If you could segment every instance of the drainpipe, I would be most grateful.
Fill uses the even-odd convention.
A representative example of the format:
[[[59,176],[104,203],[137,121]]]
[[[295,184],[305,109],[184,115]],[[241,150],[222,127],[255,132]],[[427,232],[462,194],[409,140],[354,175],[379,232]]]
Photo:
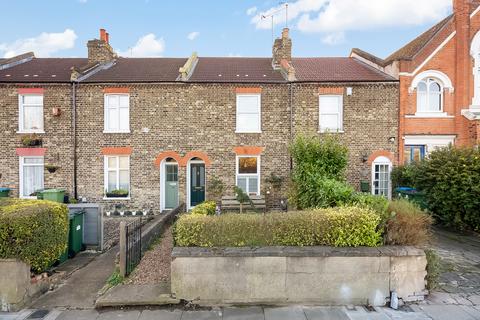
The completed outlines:
[[[293,140],[293,129],[294,124],[293,115],[294,115],[293,108],[293,94],[294,84],[290,83],[289,86],[289,97],[288,102],[290,110],[290,144]],[[293,168],[293,160],[291,156],[290,157],[290,172]]]
[[[77,154],[76,150],[77,146],[77,142],[76,121],[76,96],[77,84],[74,80],[72,83],[72,120],[73,146],[73,183],[74,197],[76,200],[78,196],[77,189]]]

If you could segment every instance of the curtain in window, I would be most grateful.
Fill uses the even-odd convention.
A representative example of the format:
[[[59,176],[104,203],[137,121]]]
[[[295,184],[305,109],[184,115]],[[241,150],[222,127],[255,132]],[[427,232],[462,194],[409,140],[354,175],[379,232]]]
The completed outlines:
[[[34,193],[34,192],[44,188],[44,168],[42,164],[44,160],[40,159],[31,159],[25,158],[23,166],[23,192],[22,196],[29,196]]]

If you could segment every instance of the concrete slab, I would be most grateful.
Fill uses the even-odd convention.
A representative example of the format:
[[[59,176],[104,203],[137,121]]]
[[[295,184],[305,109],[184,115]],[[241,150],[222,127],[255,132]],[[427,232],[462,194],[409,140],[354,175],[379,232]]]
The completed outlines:
[[[68,310],[64,311],[60,314],[56,320],[92,320],[97,319],[97,318],[99,314],[96,310],[91,309],[89,310]]]
[[[65,283],[55,290],[42,296],[32,304],[31,308],[44,309],[64,308],[79,309],[86,309],[93,308],[98,291],[105,285],[107,279],[112,273],[114,269],[114,263],[115,257],[118,251],[118,247],[114,247],[105,253],[96,257],[89,264],[73,273],[70,278],[66,279]]]
[[[223,320],[264,320],[264,316],[263,309],[260,307],[247,307],[243,308],[224,308],[223,311]]]
[[[169,284],[141,285],[135,285],[131,284],[129,285],[119,285],[112,288],[96,300],[95,305],[97,307],[133,306],[146,306],[157,305],[178,304],[179,300],[171,298]]]
[[[28,316],[34,312],[34,310],[30,309],[25,309],[18,312],[0,312],[0,320],[23,320],[27,318]]]
[[[168,311],[170,310],[144,310],[141,314],[139,320],[180,320],[182,316],[182,311],[180,310]]]
[[[385,313],[376,311],[368,312],[367,313],[366,309],[360,306],[356,306],[355,310],[346,310],[346,314],[348,315],[349,319],[354,320],[390,320],[390,316],[389,318]]]
[[[200,310],[202,311],[184,311],[182,315],[181,320],[221,320],[222,318],[222,312],[218,310],[214,310],[210,311]]]
[[[438,320],[453,320],[451,319],[460,320],[474,320],[478,318],[471,315],[464,310],[463,310],[462,306],[454,305],[426,305],[418,307],[421,310],[433,319]]]
[[[98,317],[97,316],[97,320],[115,320],[119,319],[132,320],[138,320],[140,316],[141,311],[137,310],[125,310],[121,311],[111,311],[103,313],[100,313]]]
[[[476,319],[480,319],[480,310],[477,309],[479,308],[475,308],[471,306],[461,306],[462,310],[464,311]]]
[[[294,306],[292,307],[268,308],[264,309],[265,320],[305,320],[307,319],[303,310],[301,307]]]
[[[343,308],[339,307],[304,307],[303,310],[308,320],[349,320],[349,319],[345,312]]]

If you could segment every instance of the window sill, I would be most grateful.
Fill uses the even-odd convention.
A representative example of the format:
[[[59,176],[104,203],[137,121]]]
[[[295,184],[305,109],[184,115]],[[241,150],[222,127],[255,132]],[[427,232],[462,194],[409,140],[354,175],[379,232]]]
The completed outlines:
[[[45,134],[45,131],[18,131],[15,133],[20,134]]]
[[[120,134],[131,133],[131,131],[130,130],[126,131],[110,131],[104,130],[103,133],[116,134]]]
[[[261,131],[235,131],[236,134],[260,134],[263,132]]]
[[[434,112],[430,113],[426,112],[418,112],[414,114],[416,115],[405,115],[405,118],[454,118],[454,116],[449,115],[445,112]]]
[[[103,200],[124,200],[126,201],[131,200],[131,197],[103,197]]]
[[[346,132],[343,130],[334,131],[326,130],[320,130],[316,132],[319,133],[326,133],[337,134],[335,133],[342,134]]]

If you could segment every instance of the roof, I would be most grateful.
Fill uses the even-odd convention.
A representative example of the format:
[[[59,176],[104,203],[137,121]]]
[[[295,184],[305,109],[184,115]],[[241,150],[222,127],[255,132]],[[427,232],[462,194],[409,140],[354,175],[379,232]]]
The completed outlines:
[[[113,66],[107,69],[97,72],[83,81],[86,82],[175,82],[179,74],[179,68],[183,66],[187,60],[186,58],[118,58]]]
[[[22,63],[6,69],[0,70],[0,82],[69,82],[71,74],[71,67],[80,67],[88,63],[88,59],[84,58],[34,58],[29,61]]]
[[[193,82],[285,82],[285,80],[279,71],[275,71],[272,66],[272,58],[255,58],[233,57],[200,57],[189,80]]]
[[[216,57],[199,57],[187,82],[226,83],[287,83],[280,71],[272,69],[272,58]],[[122,82],[126,83],[145,82],[174,82],[179,80],[179,68],[183,66],[187,60],[186,58],[118,58],[112,65],[97,69],[80,82],[91,83],[103,83]],[[296,70],[297,80],[301,82],[356,82],[395,81],[395,79],[353,58],[294,58],[292,64]],[[0,70],[0,82],[15,83],[70,82],[72,67],[80,69],[88,64],[88,58],[33,58],[29,61]]]
[[[395,52],[385,59],[385,64],[388,64],[393,61],[400,60],[409,60],[413,58],[422,48],[426,46],[433,37],[446,25],[453,19],[453,14],[452,14],[441,21],[425,32]]]
[[[396,81],[396,79],[354,58],[294,58],[292,62],[297,80],[301,82],[363,82]]]

